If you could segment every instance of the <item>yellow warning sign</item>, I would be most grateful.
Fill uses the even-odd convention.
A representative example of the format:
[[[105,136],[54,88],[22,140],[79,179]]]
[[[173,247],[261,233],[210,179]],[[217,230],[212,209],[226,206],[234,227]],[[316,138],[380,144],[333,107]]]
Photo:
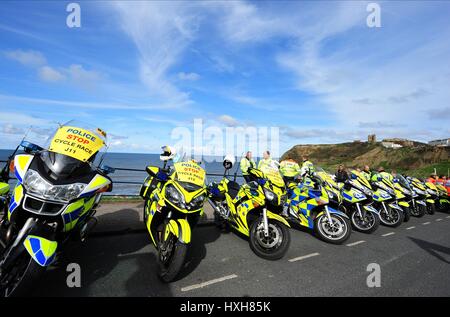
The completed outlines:
[[[64,126],[59,128],[51,142],[49,150],[50,151],[69,156],[84,162],[88,160],[103,147],[104,143],[103,139],[102,139],[95,134],[87,130],[80,128],[68,126]]]
[[[192,183],[199,186],[204,186],[205,182],[205,178],[206,174],[204,169],[197,164],[192,162],[182,162],[174,164],[174,165],[178,180],[179,181]]]

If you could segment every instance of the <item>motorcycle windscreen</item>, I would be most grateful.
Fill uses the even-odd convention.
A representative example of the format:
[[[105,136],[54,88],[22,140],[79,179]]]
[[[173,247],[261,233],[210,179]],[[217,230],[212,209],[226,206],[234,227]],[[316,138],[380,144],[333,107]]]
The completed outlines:
[[[52,138],[48,149],[49,151],[68,156],[83,162],[87,162],[89,160],[105,146],[106,142],[106,133],[97,128],[87,128],[72,124],[73,122],[69,122],[68,124],[60,127]]]
[[[174,164],[176,176],[177,181],[191,183],[198,186],[202,187],[205,185],[206,177],[206,173],[204,169],[194,162],[179,162]]]
[[[266,165],[261,167],[261,170],[264,174],[267,179],[272,182],[275,186],[279,187],[283,187],[285,185],[284,182],[284,181],[280,173],[279,172],[278,168],[272,166]]]

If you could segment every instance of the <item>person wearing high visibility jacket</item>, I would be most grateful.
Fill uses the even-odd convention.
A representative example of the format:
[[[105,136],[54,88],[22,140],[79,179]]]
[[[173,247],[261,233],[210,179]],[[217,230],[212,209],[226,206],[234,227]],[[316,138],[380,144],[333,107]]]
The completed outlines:
[[[248,171],[249,168],[256,168],[256,164],[252,157],[252,152],[250,151],[248,151],[245,156],[241,159],[240,164],[240,168],[243,176],[246,182],[252,181]]]
[[[301,169],[301,176],[304,177],[305,177],[314,173],[315,171],[315,169],[313,164],[310,160],[309,162],[308,156],[304,155],[303,154],[302,159],[303,161]]]
[[[265,151],[263,154],[263,159],[260,160],[258,164],[258,169],[261,169],[266,166],[271,167],[276,167],[278,164],[278,162],[272,159],[269,151]]]
[[[367,165],[365,165],[364,168],[361,173],[367,180],[368,181],[370,181],[372,177],[372,171],[371,171],[369,166]]]
[[[378,177],[381,177],[387,179],[391,181],[393,181],[394,177],[390,174],[391,173],[385,172],[384,168],[380,166],[378,169],[378,173],[374,173],[371,178],[371,181],[376,182],[378,181]]]
[[[286,184],[289,182],[294,181],[295,178],[300,174],[301,170],[301,169],[298,163],[291,158],[289,156],[288,158],[280,162],[280,172],[284,179]]]

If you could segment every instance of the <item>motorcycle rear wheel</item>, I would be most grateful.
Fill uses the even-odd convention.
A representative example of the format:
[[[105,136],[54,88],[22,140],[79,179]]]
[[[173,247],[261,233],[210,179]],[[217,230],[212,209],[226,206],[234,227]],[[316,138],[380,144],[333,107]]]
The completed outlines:
[[[411,211],[410,209],[412,208],[406,207],[402,207],[403,212],[404,216],[404,220],[402,221],[407,222],[410,220],[411,215]]]

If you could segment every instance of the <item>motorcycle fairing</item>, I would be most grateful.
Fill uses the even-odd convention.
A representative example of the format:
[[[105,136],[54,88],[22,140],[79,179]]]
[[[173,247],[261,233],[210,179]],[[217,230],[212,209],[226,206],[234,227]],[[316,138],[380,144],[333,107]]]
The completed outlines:
[[[88,198],[81,198],[69,204],[62,213],[62,216],[64,224],[64,233],[72,230],[86,214],[92,207],[95,201],[95,196]]]
[[[105,188],[111,184],[111,180],[99,174],[96,174],[95,176],[84,189],[82,193],[80,194],[80,198],[84,197],[88,197],[94,195],[99,191],[104,188]]]
[[[45,238],[33,235],[28,235],[23,243],[25,248],[32,258],[37,263],[41,266],[46,266],[50,265],[53,261],[55,257],[58,242],[45,239]]]
[[[8,208],[8,220],[10,220],[11,216],[11,215],[18,206],[20,206],[22,200],[24,196],[23,186],[22,184],[18,184],[14,189],[13,194],[10,201]]]
[[[15,156],[14,161],[14,170],[15,175],[19,182],[20,183],[22,183],[24,177],[26,172],[34,157],[33,155],[25,154],[20,154]]]
[[[168,238],[169,233],[171,233],[175,235],[181,243],[187,244],[191,242],[191,228],[187,220],[188,219],[170,219],[166,227],[164,241]]]

